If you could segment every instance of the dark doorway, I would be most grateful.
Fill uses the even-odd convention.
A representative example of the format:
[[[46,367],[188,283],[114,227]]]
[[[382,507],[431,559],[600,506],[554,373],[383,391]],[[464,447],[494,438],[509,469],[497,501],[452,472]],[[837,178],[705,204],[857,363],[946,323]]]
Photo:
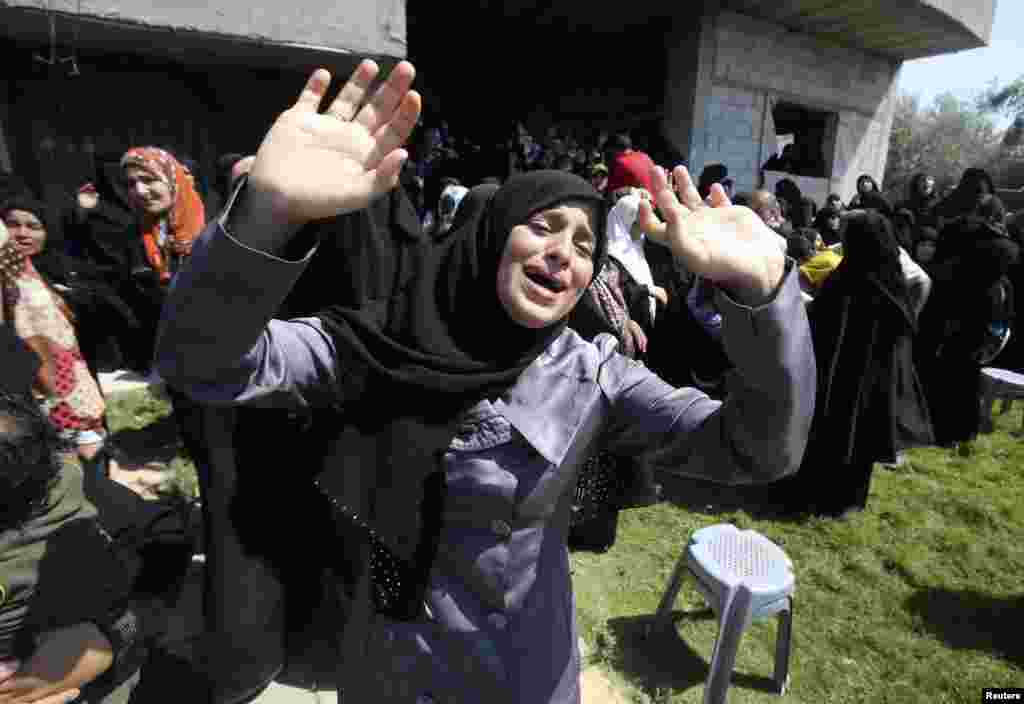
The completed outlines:
[[[816,109],[791,102],[780,101],[775,103],[772,113],[777,135],[793,135],[793,143],[792,158],[795,166],[790,171],[796,175],[823,178],[831,178],[831,166],[837,117],[836,113]]]

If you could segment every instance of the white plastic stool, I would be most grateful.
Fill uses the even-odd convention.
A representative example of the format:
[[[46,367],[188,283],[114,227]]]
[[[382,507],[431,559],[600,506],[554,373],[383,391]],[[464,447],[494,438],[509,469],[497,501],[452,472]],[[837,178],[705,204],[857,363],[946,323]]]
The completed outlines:
[[[990,413],[995,399],[1014,400],[1024,398],[1024,375],[1009,370],[992,367],[985,367],[981,369],[982,379],[982,408],[985,413]],[[1022,432],[1024,432],[1024,419],[1022,419]]]
[[[671,611],[681,586],[684,574],[691,574],[697,587],[719,619],[719,631],[711,660],[704,698],[704,704],[724,704],[742,633],[751,622],[777,615],[779,619],[773,678],[777,694],[784,694],[787,685],[792,631],[793,596],[795,581],[791,561],[781,548],[765,537],[752,530],[741,531],[731,524],[719,524],[696,531],[678,562],[654,618],[653,626],[660,629],[671,625]]]

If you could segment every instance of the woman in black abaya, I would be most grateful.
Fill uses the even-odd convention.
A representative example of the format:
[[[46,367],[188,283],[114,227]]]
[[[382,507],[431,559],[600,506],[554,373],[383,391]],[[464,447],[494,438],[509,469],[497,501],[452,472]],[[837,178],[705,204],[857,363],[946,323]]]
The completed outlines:
[[[1005,303],[999,298],[1013,295],[1012,286],[1002,287],[1019,257],[1019,248],[1002,227],[981,216],[970,216],[955,221],[942,230],[938,254],[930,270],[933,281],[933,292],[923,312],[918,357],[918,363],[930,399],[938,445],[947,446],[972,440],[979,431],[980,352],[985,345],[990,325],[1000,321]]]
[[[877,212],[859,211],[847,215],[844,221],[844,258],[808,309],[818,368],[818,393],[807,453],[796,478],[779,483],[777,490],[792,513],[808,510],[820,515],[837,516],[866,508],[873,463],[893,461],[900,450],[933,442],[927,403],[913,363],[913,339],[917,323],[907,295],[899,259],[899,249],[888,221]]]

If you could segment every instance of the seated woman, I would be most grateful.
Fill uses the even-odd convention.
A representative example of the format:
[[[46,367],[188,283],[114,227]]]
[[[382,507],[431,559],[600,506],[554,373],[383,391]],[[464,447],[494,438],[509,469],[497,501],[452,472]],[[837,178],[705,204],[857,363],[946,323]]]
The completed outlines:
[[[129,361],[132,369],[147,374],[151,365],[158,321],[166,292],[174,275],[188,255],[193,241],[205,226],[205,208],[190,173],[171,153],[155,147],[137,147],[126,152],[120,160],[121,184],[136,220],[135,241],[141,255],[128,260],[133,269],[127,273],[135,286],[130,302],[140,326]]]
[[[72,247],[51,225],[45,204],[30,198],[19,198],[0,203],[0,218],[26,222],[26,227],[12,229],[16,245],[20,244],[41,277],[64,301],[70,311],[80,349],[91,374],[97,379],[100,372],[119,370],[121,361],[117,340],[137,330],[138,324],[128,304],[120,295],[117,283],[103,266],[71,254]]]
[[[103,446],[106,433],[104,426],[105,403],[98,385],[80,351],[74,327],[75,318],[64,299],[38,272],[33,261],[45,247],[47,230],[42,219],[43,209],[29,201],[12,201],[0,210],[0,218],[6,226],[0,244],[0,310],[15,332],[39,357],[41,365],[34,384],[34,393],[54,425],[66,440],[75,444],[80,459],[90,464]],[[98,465],[90,471],[101,471]]]
[[[827,279],[838,267],[842,259],[842,255],[827,247],[824,240],[816,230],[810,229],[805,229],[797,232],[796,237],[808,246],[797,245],[799,251],[789,253],[799,264],[801,275],[801,286],[803,291],[811,297],[816,296]],[[802,254],[803,258],[793,255]],[[794,238],[790,238],[790,243],[794,242]]]
[[[634,456],[664,470],[726,483],[770,481],[789,474],[802,456],[812,410],[815,368],[808,327],[795,275],[766,227],[748,209],[731,207],[717,186],[706,208],[684,168],[676,169],[681,203],[658,170],[651,174],[671,249],[696,273],[716,282],[725,344],[738,371],[727,402],[719,403],[692,389],[675,389],[621,354],[609,335],[588,343],[567,328],[567,318],[599,271],[607,246],[601,196],[587,182],[569,173],[540,171],[513,176],[500,188],[473,189],[448,237],[417,249],[385,295],[290,322],[270,319],[320,238],[335,236],[337,216],[361,210],[395,187],[406,152],[399,148],[417,123],[421,100],[410,88],[414,68],[403,61],[360,110],[377,68],[364,61],[324,114],[317,111],[331,80],[326,71],[315,71],[294,107],[283,113],[263,141],[248,181],[220,219],[201,236],[167,300],[158,347],[158,371],[198,400],[222,404],[262,404],[282,407],[333,406],[348,412],[324,445],[324,465],[314,480],[335,506],[339,541],[325,548],[337,558],[333,590],[345,605],[339,682],[347,701],[578,703],[580,666],[566,540],[573,489],[581,463],[598,447]]]

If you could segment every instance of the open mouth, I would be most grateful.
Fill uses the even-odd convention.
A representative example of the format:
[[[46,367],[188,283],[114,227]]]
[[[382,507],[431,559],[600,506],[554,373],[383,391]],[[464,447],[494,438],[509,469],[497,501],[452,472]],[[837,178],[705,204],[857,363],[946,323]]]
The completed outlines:
[[[534,283],[554,293],[560,293],[566,289],[566,285],[561,282],[557,279],[546,275],[540,272],[531,270],[525,272],[526,276]]]

